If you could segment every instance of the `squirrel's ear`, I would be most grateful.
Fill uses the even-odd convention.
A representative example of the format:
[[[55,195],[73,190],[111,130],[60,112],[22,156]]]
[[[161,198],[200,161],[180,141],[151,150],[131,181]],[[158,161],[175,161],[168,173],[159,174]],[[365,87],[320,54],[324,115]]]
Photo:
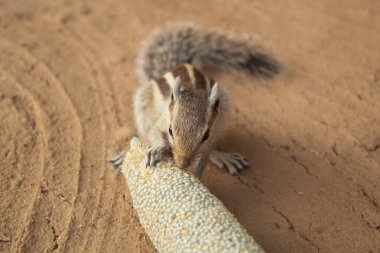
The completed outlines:
[[[211,105],[214,106],[217,102],[219,97],[218,94],[218,83],[215,83],[212,88],[209,96],[208,99]]]
[[[179,97],[181,89],[181,80],[179,76],[177,76],[174,81],[173,96],[174,100],[177,100],[178,96]]]

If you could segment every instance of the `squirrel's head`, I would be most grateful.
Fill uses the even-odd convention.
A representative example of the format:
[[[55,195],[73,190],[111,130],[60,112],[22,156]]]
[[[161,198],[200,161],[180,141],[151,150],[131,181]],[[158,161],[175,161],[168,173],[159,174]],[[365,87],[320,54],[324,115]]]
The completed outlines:
[[[215,124],[218,118],[219,110],[219,105],[218,84],[215,83],[210,92],[198,89],[181,91],[181,82],[179,78],[175,78],[175,83],[171,97],[169,107],[171,122],[168,130],[169,141],[173,148],[174,160],[180,168],[185,168],[189,166],[193,158],[200,157],[206,154],[213,143]]]

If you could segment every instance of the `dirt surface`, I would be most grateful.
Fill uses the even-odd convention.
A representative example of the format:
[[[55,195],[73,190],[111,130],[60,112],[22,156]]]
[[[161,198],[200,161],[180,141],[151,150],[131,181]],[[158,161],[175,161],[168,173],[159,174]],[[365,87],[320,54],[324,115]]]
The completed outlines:
[[[208,166],[203,180],[209,189],[222,200],[267,252],[356,252],[373,253],[380,252],[380,4],[378,0],[265,1],[186,1],[108,1],[102,0],[82,1],[20,1],[2,0],[0,6],[0,252],[155,252],[154,248],[138,222],[124,178],[107,164],[106,160],[128,145],[128,141],[135,133],[131,105],[132,96],[137,86],[134,61],[140,42],[153,28],[168,21],[191,21],[209,27],[250,34],[264,50],[270,52],[282,63],[283,71],[275,80],[258,80],[239,75],[217,73],[214,77],[229,88],[232,98],[231,130],[221,146],[224,150],[241,152],[251,162],[251,168],[237,177],[231,177],[224,171]]]

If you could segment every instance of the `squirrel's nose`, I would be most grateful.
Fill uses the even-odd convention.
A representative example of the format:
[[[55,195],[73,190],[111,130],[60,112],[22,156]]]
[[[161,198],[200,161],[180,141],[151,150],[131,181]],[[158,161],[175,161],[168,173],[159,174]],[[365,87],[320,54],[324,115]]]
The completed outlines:
[[[183,157],[183,156],[181,157],[175,157],[175,161],[176,163],[180,169],[184,169],[188,167],[190,164],[191,159],[187,157]]]

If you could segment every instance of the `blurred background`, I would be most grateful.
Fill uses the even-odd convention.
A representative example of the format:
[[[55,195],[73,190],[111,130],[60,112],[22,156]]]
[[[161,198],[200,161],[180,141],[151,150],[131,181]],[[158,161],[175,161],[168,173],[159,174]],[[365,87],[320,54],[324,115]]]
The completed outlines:
[[[129,139],[136,134],[131,105],[133,93],[138,85],[135,73],[135,58],[141,42],[156,27],[171,22],[193,22],[207,28],[229,31],[249,37],[261,48],[273,55],[282,64],[282,72],[275,79],[263,80],[227,73],[211,73],[230,90],[232,109],[229,133],[220,145],[223,150],[241,152],[249,161],[252,167],[235,178],[211,165],[205,171],[203,182],[231,211],[268,253],[299,252],[380,252],[380,2],[375,0],[317,1],[254,1],[245,0],[223,1],[103,0],[81,1],[51,1],[47,0],[25,1],[1,0],[0,8],[0,252],[156,252],[138,222],[124,178],[107,164],[106,160],[128,146]]]

